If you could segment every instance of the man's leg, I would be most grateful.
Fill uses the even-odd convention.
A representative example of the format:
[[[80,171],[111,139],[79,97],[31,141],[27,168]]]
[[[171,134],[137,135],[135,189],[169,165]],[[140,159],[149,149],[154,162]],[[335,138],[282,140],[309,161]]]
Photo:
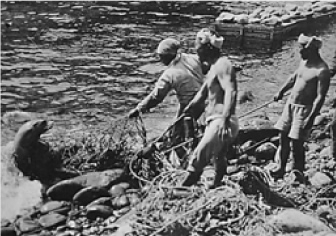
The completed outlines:
[[[222,155],[219,154],[216,158],[214,162],[215,172],[215,176],[213,186],[212,184],[211,188],[214,188],[220,185],[223,178],[226,173],[227,175],[227,150],[225,149],[223,149]]]
[[[305,162],[305,156],[304,145],[304,141],[302,140],[293,140],[293,152],[294,164],[294,168],[292,169],[300,171],[300,173],[302,173],[303,174]]]
[[[187,169],[188,171],[188,175],[182,184],[184,186],[190,186],[196,184],[199,180],[203,172],[203,170],[206,164],[206,154],[207,156],[206,149],[206,139],[205,141],[203,137],[200,143],[196,148],[192,154],[191,159],[190,161],[189,159],[189,164]]]
[[[215,127],[213,122],[211,122],[207,127],[201,140],[194,151],[193,152],[191,158],[189,162],[188,171],[189,172],[187,177],[182,184],[184,186],[190,186],[196,184],[200,178],[201,174],[203,173],[204,167],[208,164],[210,159],[213,155],[213,150],[215,146],[219,146],[214,143],[214,139],[218,136],[216,132]]]
[[[290,151],[290,138],[286,135],[289,135],[286,133],[281,131],[280,133],[280,137],[279,146],[275,156],[275,160],[278,164],[279,165],[279,169],[271,174],[273,175],[273,176],[278,178],[282,178],[285,173],[286,165],[289,157]]]

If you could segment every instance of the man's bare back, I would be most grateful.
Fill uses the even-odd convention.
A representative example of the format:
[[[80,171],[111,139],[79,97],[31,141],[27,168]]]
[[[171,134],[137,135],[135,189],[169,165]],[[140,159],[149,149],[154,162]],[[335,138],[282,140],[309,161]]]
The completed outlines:
[[[292,103],[306,105],[313,105],[314,102],[319,92],[317,88],[323,89],[329,84],[329,80],[324,78],[326,77],[323,75],[328,69],[328,67],[324,61],[322,61],[318,64],[314,65],[308,65],[307,61],[302,61],[299,67],[294,75],[296,79],[290,97]]]
[[[235,114],[236,96],[235,92],[237,89],[236,75],[233,69],[231,62],[225,57],[220,57],[211,67],[206,77],[206,84],[208,91],[208,104],[206,112],[206,116],[221,115],[226,116],[226,113],[230,114]],[[231,95],[233,97],[228,100],[225,98]],[[229,94],[226,93],[233,93]]]

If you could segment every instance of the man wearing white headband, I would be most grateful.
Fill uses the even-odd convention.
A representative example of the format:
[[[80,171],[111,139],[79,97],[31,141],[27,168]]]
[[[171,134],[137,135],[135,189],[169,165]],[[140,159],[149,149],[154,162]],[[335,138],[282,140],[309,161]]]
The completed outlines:
[[[282,114],[275,126],[280,132],[280,144],[274,160],[278,161],[279,167],[272,175],[276,178],[281,178],[285,175],[286,166],[291,150],[290,145],[292,145],[294,164],[293,168],[296,172],[297,180],[301,182],[304,180],[303,175],[305,164],[305,160],[304,141],[307,139],[314,122],[315,117],[318,115],[323,104],[330,85],[330,72],[327,64],[321,57],[319,51],[322,45],[321,39],[314,36],[310,37],[301,34],[298,39],[300,47],[300,52],[302,59],[298,68],[288,79],[273,99],[276,101],[281,100],[285,92],[292,89]]]
[[[157,53],[159,56],[161,61],[167,68],[159,78],[155,85],[155,87],[150,94],[133,109],[129,113],[130,118],[139,116],[140,112],[147,112],[149,109],[154,107],[162,101],[170,91],[175,90],[179,103],[179,108],[177,114],[177,118],[181,115],[183,110],[199,90],[204,82],[204,76],[201,69],[201,63],[196,55],[181,53],[180,50],[180,42],[172,38],[168,38],[161,41],[157,49]],[[178,122],[171,133],[173,139],[173,144],[178,143],[182,140],[183,142],[183,122]],[[195,114],[196,120],[200,114]]]
[[[224,39],[218,36],[215,32],[208,29],[203,29],[197,34],[195,44],[198,55],[202,64],[203,71],[206,75],[205,83],[190,104],[186,107],[185,112],[195,109],[208,98],[208,104],[206,110],[206,128],[203,137],[192,154],[188,168],[188,175],[182,185],[189,186],[197,183],[206,165],[210,164],[211,160],[214,159],[215,169],[215,177],[214,182],[211,187],[215,187],[220,185],[221,181],[227,170],[227,157],[229,149],[237,136],[239,128],[238,124],[238,120],[235,116],[237,89],[237,84],[235,71],[230,61],[225,57],[221,57],[220,53]]]

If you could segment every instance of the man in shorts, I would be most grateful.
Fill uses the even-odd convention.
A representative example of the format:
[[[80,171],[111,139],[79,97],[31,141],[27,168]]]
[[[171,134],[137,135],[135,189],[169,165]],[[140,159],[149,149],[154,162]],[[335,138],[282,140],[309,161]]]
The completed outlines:
[[[229,146],[233,143],[238,134],[238,120],[235,114],[236,104],[237,88],[236,73],[231,63],[227,57],[222,57],[220,54],[224,38],[218,36],[216,32],[208,29],[203,29],[197,34],[196,41],[196,45],[197,53],[202,64],[203,73],[206,74],[206,79],[201,89],[196,95],[189,105],[185,108],[185,112],[195,109],[207,99],[209,100],[205,111],[206,117],[206,128],[203,137],[193,152],[187,169],[188,175],[182,184],[184,186],[190,186],[197,183],[206,165],[210,163],[213,158],[215,166],[215,178],[211,187],[215,187],[219,185],[227,170],[227,155]]]
[[[297,180],[302,181],[305,162],[305,158],[304,143],[308,136],[313,125],[315,117],[318,115],[323,104],[330,85],[330,74],[328,66],[325,61],[321,58],[319,51],[322,45],[321,39],[314,36],[310,37],[301,34],[298,39],[300,47],[300,53],[302,59],[298,68],[288,79],[275,96],[273,100],[277,101],[281,99],[287,90],[292,89],[282,114],[275,126],[280,132],[280,143],[275,158],[280,167],[277,170],[271,173],[275,179],[284,177],[287,161],[291,152],[290,143],[292,145],[294,164],[293,168],[296,172]]]

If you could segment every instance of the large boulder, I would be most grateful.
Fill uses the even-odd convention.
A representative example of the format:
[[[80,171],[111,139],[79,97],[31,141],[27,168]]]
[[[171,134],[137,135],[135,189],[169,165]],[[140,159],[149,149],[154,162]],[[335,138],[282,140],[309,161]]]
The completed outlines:
[[[108,191],[105,188],[92,186],[90,187],[84,188],[74,195],[73,200],[74,203],[80,205],[87,205],[95,200],[96,200],[102,197],[109,197],[111,196]]]
[[[40,213],[43,214],[47,214],[51,212],[63,214],[65,214],[71,210],[71,207],[69,203],[64,201],[51,201],[46,203],[40,207]]]
[[[122,169],[111,169],[113,170],[108,170],[101,172],[94,172],[88,173],[84,175],[76,177],[72,179],[73,182],[81,184],[84,187],[93,187],[91,186],[100,187],[106,187],[106,188],[110,186],[120,179],[124,174],[124,170]]]
[[[111,169],[113,170],[108,170],[101,172],[91,172],[68,180],[64,180],[54,185],[47,190],[47,196],[54,200],[65,201],[69,201],[73,199],[74,195],[82,189],[89,187],[99,187],[107,189],[120,180],[124,174],[124,169]]]
[[[256,148],[255,153],[254,152],[256,158],[260,160],[273,160],[276,152],[277,151],[277,147],[272,143],[271,142],[267,142]]]
[[[72,200],[74,195],[84,187],[82,185],[71,180],[64,180],[52,186],[48,189],[46,193],[48,197],[52,200],[59,201],[70,201]]]
[[[42,227],[47,228],[52,228],[66,223],[67,217],[63,215],[57,213],[51,212],[51,213],[41,216],[38,221]]]

